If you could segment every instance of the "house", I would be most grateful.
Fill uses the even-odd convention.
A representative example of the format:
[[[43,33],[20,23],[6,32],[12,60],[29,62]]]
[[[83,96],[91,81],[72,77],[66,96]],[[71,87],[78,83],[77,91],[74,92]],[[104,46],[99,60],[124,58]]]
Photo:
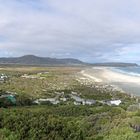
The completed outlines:
[[[60,101],[55,99],[56,98],[51,98],[43,99],[42,98],[35,100],[34,103],[39,104],[47,102],[49,102],[55,105],[56,104],[60,103]]]
[[[2,73],[1,75],[0,73],[0,82],[4,82],[8,77],[8,76]]]
[[[107,101],[107,105],[111,105],[109,106],[113,105],[118,106],[123,102],[120,100],[110,100],[112,101]]]
[[[6,91],[7,94],[12,95],[14,96],[18,94],[19,93],[8,91]]]
[[[67,98],[60,98],[61,101],[66,102],[67,100]]]
[[[74,105],[82,105],[82,102],[74,101]]]
[[[31,79],[35,79],[39,77],[36,75],[31,75],[25,74],[20,77],[25,78],[29,79],[27,78]]]
[[[77,95],[77,92],[73,92],[72,90],[71,94],[76,95]]]
[[[76,95],[71,95],[73,94],[70,95],[71,97],[74,101],[74,105],[82,105],[84,101],[85,100]]]
[[[80,100],[74,101],[74,105],[92,105],[96,103],[96,101],[94,100],[88,100],[90,99],[86,100],[82,99],[84,100]]]
[[[14,104],[16,104],[16,99],[14,95],[4,94],[0,96],[0,99],[2,99],[6,98],[12,102]]]
[[[96,101],[95,100],[87,99],[80,98],[80,97],[75,95],[71,95],[71,98],[75,100],[74,103],[76,105],[92,105],[96,103]]]
[[[72,95],[71,93],[71,96],[70,94],[71,98],[77,102],[83,102],[85,100],[76,95]]]
[[[83,100],[83,105],[92,105],[96,103],[96,102],[97,101],[88,99],[84,101]]]

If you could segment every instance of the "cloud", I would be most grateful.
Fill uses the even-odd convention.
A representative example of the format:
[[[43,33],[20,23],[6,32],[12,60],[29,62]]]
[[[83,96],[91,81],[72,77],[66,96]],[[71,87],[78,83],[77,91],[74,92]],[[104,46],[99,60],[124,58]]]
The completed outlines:
[[[78,58],[85,61],[92,62],[115,61],[126,61],[134,62],[139,61],[140,49],[140,37],[140,17],[139,13],[140,11],[139,7],[140,3],[139,0],[116,0],[108,0],[104,1],[98,0],[42,0],[0,0],[1,5],[0,6],[0,56],[18,56],[26,54],[33,54],[41,56],[60,57],[60,58],[67,57],[73,57]],[[130,51],[134,49],[138,51]]]

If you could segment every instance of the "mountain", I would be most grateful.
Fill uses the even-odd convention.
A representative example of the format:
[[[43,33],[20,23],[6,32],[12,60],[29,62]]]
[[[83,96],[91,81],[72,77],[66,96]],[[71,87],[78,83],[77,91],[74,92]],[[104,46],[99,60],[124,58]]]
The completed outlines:
[[[0,58],[0,64],[14,64],[29,65],[81,65],[85,64],[85,63],[77,59],[70,58],[60,59],[45,57],[40,57],[32,55],[24,55],[26,56],[18,57],[11,57],[7,58],[3,57],[5,58]]]
[[[100,66],[113,67],[125,67],[134,66],[138,66],[138,64],[134,63],[128,63],[114,62],[110,62],[108,63],[96,63],[92,65],[95,66]]]
[[[24,55],[26,56],[18,57],[11,57],[5,58],[7,57],[0,58],[0,64],[12,64],[29,65],[48,65],[52,66],[55,65],[53,66],[60,65],[69,65],[67,66],[76,65],[80,65],[95,66],[99,66],[116,67],[121,67],[134,66],[138,66],[137,64],[133,63],[116,63],[112,62],[108,63],[97,63],[91,64],[83,62],[77,59],[69,58],[60,59],[47,57],[40,57],[32,55]]]

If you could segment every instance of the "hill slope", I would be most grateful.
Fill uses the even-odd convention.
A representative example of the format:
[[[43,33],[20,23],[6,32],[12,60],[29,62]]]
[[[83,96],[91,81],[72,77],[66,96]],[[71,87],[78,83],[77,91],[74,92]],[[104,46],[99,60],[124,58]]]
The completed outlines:
[[[70,58],[60,59],[45,57],[40,57],[32,55],[24,55],[26,56],[18,57],[14,57],[4,58],[0,58],[0,64],[16,64],[31,65],[82,65],[85,63],[77,59]]]
[[[121,67],[134,66],[138,66],[137,64],[133,63],[123,63],[117,62],[119,63],[114,62],[106,63],[94,63],[92,64],[83,62],[77,59],[69,58],[60,59],[47,57],[40,57],[32,55],[24,55],[26,56],[18,57],[13,57],[5,58],[7,57],[0,58],[0,64],[12,64],[29,65],[51,65],[49,66],[58,65],[69,65],[67,66],[75,65],[79,65],[96,66],[105,66],[109,67],[107,66],[114,67]]]

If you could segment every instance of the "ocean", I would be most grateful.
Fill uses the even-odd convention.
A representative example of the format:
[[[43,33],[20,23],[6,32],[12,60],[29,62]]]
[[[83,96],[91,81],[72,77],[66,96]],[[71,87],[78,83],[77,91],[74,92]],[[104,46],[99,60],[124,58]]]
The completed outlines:
[[[126,92],[130,94],[137,95],[135,96],[140,96],[140,85],[138,84],[139,85],[131,83],[127,83],[121,82],[123,83],[115,83],[113,84],[119,87],[125,91]],[[113,69],[113,71],[128,75],[138,77],[140,77],[140,66],[136,66],[138,67],[123,67],[111,68],[112,71]]]
[[[134,67],[119,67],[111,68],[111,70],[121,73],[133,76],[139,76],[140,78],[140,66],[136,66]]]

